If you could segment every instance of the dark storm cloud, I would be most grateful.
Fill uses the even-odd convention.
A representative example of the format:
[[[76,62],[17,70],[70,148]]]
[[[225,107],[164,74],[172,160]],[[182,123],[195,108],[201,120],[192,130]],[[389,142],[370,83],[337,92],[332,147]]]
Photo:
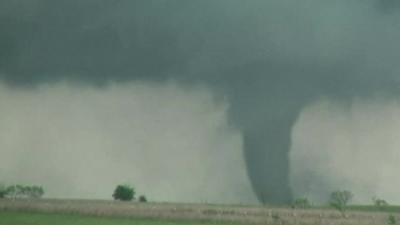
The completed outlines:
[[[261,201],[286,202],[291,199],[288,181],[288,151],[290,144],[290,131],[303,107],[316,99],[326,96],[348,101],[354,96],[368,96],[378,92],[397,93],[399,82],[399,68],[398,64],[400,31],[396,1],[354,0],[350,1],[308,0],[303,1],[287,0],[253,1],[225,0],[153,0],[130,1],[104,0],[58,0],[10,1],[0,2],[0,78],[10,85],[23,86],[64,80],[95,85],[105,85],[110,81],[144,80],[161,81],[172,79],[189,85],[201,83],[228,97],[231,105],[230,114],[231,121],[244,132],[245,150],[249,177]]]

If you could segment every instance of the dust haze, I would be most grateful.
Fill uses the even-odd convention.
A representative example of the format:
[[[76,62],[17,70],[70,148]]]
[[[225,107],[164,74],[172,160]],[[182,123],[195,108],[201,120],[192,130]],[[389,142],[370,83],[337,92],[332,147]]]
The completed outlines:
[[[186,202],[257,203],[247,176],[242,150],[242,139],[239,131],[229,125],[226,118],[227,102],[215,100],[204,88],[199,88],[187,90],[172,83],[165,85],[139,83],[119,85],[111,85],[104,89],[78,87],[65,83],[49,86],[45,85],[29,90],[15,90],[0,85],[0,106],[2,110],[0,118],[0,141],[1,145],[0,173],[1,181],[7,183],[27,183],[40,184],[46,187],[47,197],[66,198],[86,198],[109,199],[116,184],[123,183],[134,185],[136,191],[158,201]]]
[[[395,99],[378,97],[367,99],[353,99],[351,105],[345,105],[339,102],[324,99],[304,109],[292,131],[292,146],[290,154],[291,176],[291,183],[296,197],[307,197],[315,203],[327,203],[330,192],[342,189],[352,190],[355,194],[354,203],[372,204],[372,197],[386,199],[392,203],[398,204],[400,200],[396,193],[400,184],[397,178],[400,167],[398,161],[400,157],[399,147],[400,143],[398,136],[400,129],[400,99]]]

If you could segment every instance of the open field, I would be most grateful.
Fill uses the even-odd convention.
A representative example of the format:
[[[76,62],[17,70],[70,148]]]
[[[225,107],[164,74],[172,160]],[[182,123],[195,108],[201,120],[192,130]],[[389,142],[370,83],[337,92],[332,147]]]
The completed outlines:
[[[379,212],[396,213],[400,213],[400,206],[395,206],[391,205],[378,207],[377,206],[367,205],[351,205],[353,206],[349,206],[349,210],[356,211],[373,212]]]
[[[362,207],[358,206],[342,215],[336,211],[329,209],[319,209],[315,208],[307,210],[286,208],[246,206],[228,206],[196,204],[145,203],[145,204],[110,201],[78,200],[0,200],[0,224],[14,225],[19,225],[74,224],[88,225],[93,224],[101,225],[138,224],[148,225],[159,224],[260,224],[288,225],[292,224],[301,225],[375,225],[388,224],[388,219],[389,215],[394,215],[400,222],[400,215],[397,207],[390,208],[391,213],[379,211],[372,211],[372,207]],[[25,220],[29,222],[21,221]]]
[[[139,219],[117,218],[105,218],[89,216],[76,215],[54,214],[26,213],[18,212],[0,212],[0,225],[234,225],[231,223],[218,222],[220,223],[211,222],[181,221],[163,221],[151,219]]]

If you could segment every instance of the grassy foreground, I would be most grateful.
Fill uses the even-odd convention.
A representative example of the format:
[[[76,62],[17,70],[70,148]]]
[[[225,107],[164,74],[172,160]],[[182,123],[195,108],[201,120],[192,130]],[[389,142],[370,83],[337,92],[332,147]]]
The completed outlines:
[[[236,224],[247,225],[251,224],[256,225],[377,225],[400,224],[400,216],[399,207],[393,206],[378,209],[372,206],[352,206],[343,214],[335,210],[328,208],[295,209],[288,207],[256,206],[239,206],[195,204],[161,203],[148,203],[124,202],[100,200],[78,200],[44,199],[33,200],[29,199],[0,199],[0,225],[123,225],[127,224],[134,225],[212,225],[227,225]],[[389,217],[395,220],[389,223]]]
[[[347,208],[350,210],[356,211],[373,212],[379,212],[396,213],[400,213],[400,206],[391,205],[378,207],[379,206],[365,205],[352,205]]]
[[[112,218],[106,218],[90,216],[74,215],[53,214],[37,213],[9,212],[0,212],[0,225],[231,225],[231,223],[213,222],[178,221],[164,221],[148,219],[134,219]]]

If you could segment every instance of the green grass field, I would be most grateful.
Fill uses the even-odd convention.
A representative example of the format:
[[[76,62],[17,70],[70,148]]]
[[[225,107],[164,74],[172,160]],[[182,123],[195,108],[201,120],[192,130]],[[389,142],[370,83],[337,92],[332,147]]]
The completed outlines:
[[[0,212],[0,225],[231,225],[231,223],[211,222],[178,221],[164,221],[145,219],[130,219],[112,218],[108,218],[88,216],[72,215],[52,214],[36,213],[4,212]]]

